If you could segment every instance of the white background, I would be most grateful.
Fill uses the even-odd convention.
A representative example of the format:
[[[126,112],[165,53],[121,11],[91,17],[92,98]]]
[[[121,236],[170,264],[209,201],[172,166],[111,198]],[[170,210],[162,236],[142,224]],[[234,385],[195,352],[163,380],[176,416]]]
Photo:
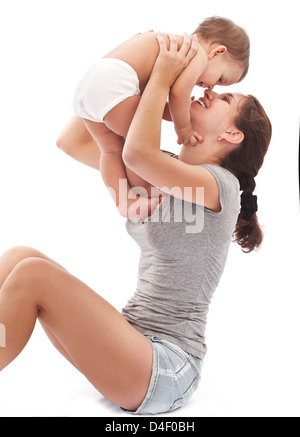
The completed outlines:
[[[256,95],[264,106],[273,124],[273,137],[265,163],[257,179],[259,210],[258,217],[265,230],[264,244],[258,253],[244,254],[237,245],[232,244],[226,269],[212,302],[208,319],[207,338],[208,349],[200,387],[188,405],[169,416],[299,416],[300,368],[299,337],[299,207],[298,184],[299,86],[299,34],[297,1],[292,0],[280,1],[228,1],[111,0],[107,2],[100,0],[12,0],[0,2],[0,78],[0,253],[12,246],[23,244],[37,248],[60,263],[120,309],[134,292],[137,278],[138,248],[125,231],[125,220],[118,215],[99,174],[66,156],[55,145],[57,136],[72,114],[71,101],[76,84],[86,68],[118,43],[138,32],[151,29],[177,33],[192,32],[205,17],[216,15],[230,18],[248,30],[252,45],[250,71],[245,81],[229,89]],[[33,337],[19,357],[0,374],[0,416],[125,416],[123,412],[103,398],[52,346],[38,324]],[[164,124],[162,147],[178,152],[175,135],[170,125]]]

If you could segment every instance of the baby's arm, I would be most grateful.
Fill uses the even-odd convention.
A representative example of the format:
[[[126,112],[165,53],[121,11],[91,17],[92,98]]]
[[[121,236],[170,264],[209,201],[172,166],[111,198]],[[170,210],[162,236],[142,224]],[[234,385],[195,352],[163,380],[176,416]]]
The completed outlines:
[[[190,121],[190,116],[191,94],[192,90],[196,84],[198,79],[206,68],[207,62],[207,55],[201,45],[197,53],[188,66],[180,75],[170,90],[169,97],[170,109],[178,138],[178,144],[186,144],[190,142],[195,145],[198,140],[202,141],[199,135],[193,128]]]

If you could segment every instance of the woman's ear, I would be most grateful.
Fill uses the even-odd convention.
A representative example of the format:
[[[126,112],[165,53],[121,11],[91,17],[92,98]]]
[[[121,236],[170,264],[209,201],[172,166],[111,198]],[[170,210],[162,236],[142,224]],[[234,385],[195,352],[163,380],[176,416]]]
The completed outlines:
[[[210,47],[208,55],[208,59],[211,59],[215,57],[220,55],[224,55],[227,51],[227,47],[223,45],[219,45],[216,43]]]
[[[241,144],[244,139],[244,133],[238,130],[233,130],[229,132],[228,131],[223,133],[222,136],[223,139],[232,144],[237,144],[235,145]]]

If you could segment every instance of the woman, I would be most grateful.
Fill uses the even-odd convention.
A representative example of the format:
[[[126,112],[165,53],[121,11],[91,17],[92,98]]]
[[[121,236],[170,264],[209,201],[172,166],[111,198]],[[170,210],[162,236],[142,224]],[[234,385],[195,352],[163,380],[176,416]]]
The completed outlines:
[[[245,195],[235,234],[237,240],[246,251],[260,245],[261,237],[254,212],[255,208],[247,198],[254,189],[254,180],[268,146],[271,134],[270,123],[262,108],[254,98],[237,95],[218,95],[208,90],[201,102],[192,102],[191,116],[204,141],[196,146],[183,146],[178,160],[159,151],[162,113],[169,88],[196,52],[197,46],[186,39],[179,51],[176,40],[171,38],[170,50],[160,38],[160,54],[129,131],[123,154],[125,163],[132,172],[155,186],[162,187],[165,193],[174,188],[179,188],[173,196],[165,195],[161,206],[148,221],[127,222],[128,230],[142,248],[137,292],[124,309],[122,315],[96,293],[53,261],[34,249],[24,247],[12,248],[0,257],[0,321],[6,331],[6,347],[0,348],[0,371],[21,352],[30,337],[37,317],[56,348],[107,398],[124,409],[141,414],[152,414],[166,412],[183,405],[196,388],[205,351],[204,330],[209,301],[223,270],[231,237],[239,212],[239,180]],[[175,207],[179,204],[192,207],[205,220],[202,232],[186,232],[187,219],[182,209]],[[99,156],[91,140],[87,162],[92,165]],[[198,186],[204,187],[204,201],[196,196]],[[170,204],[171,221],[164,221]],[[161,221],[156,220],[161,211]]]

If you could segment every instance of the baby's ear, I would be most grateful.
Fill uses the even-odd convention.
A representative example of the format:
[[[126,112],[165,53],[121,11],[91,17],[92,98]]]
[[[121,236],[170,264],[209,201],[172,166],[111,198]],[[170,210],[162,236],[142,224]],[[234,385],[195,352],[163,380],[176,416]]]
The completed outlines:
[[[208,59],[211,59],[216,56],[223,55],[227,52],[227,47],[223,45],[214,44],[210,49],[208,56]]]

